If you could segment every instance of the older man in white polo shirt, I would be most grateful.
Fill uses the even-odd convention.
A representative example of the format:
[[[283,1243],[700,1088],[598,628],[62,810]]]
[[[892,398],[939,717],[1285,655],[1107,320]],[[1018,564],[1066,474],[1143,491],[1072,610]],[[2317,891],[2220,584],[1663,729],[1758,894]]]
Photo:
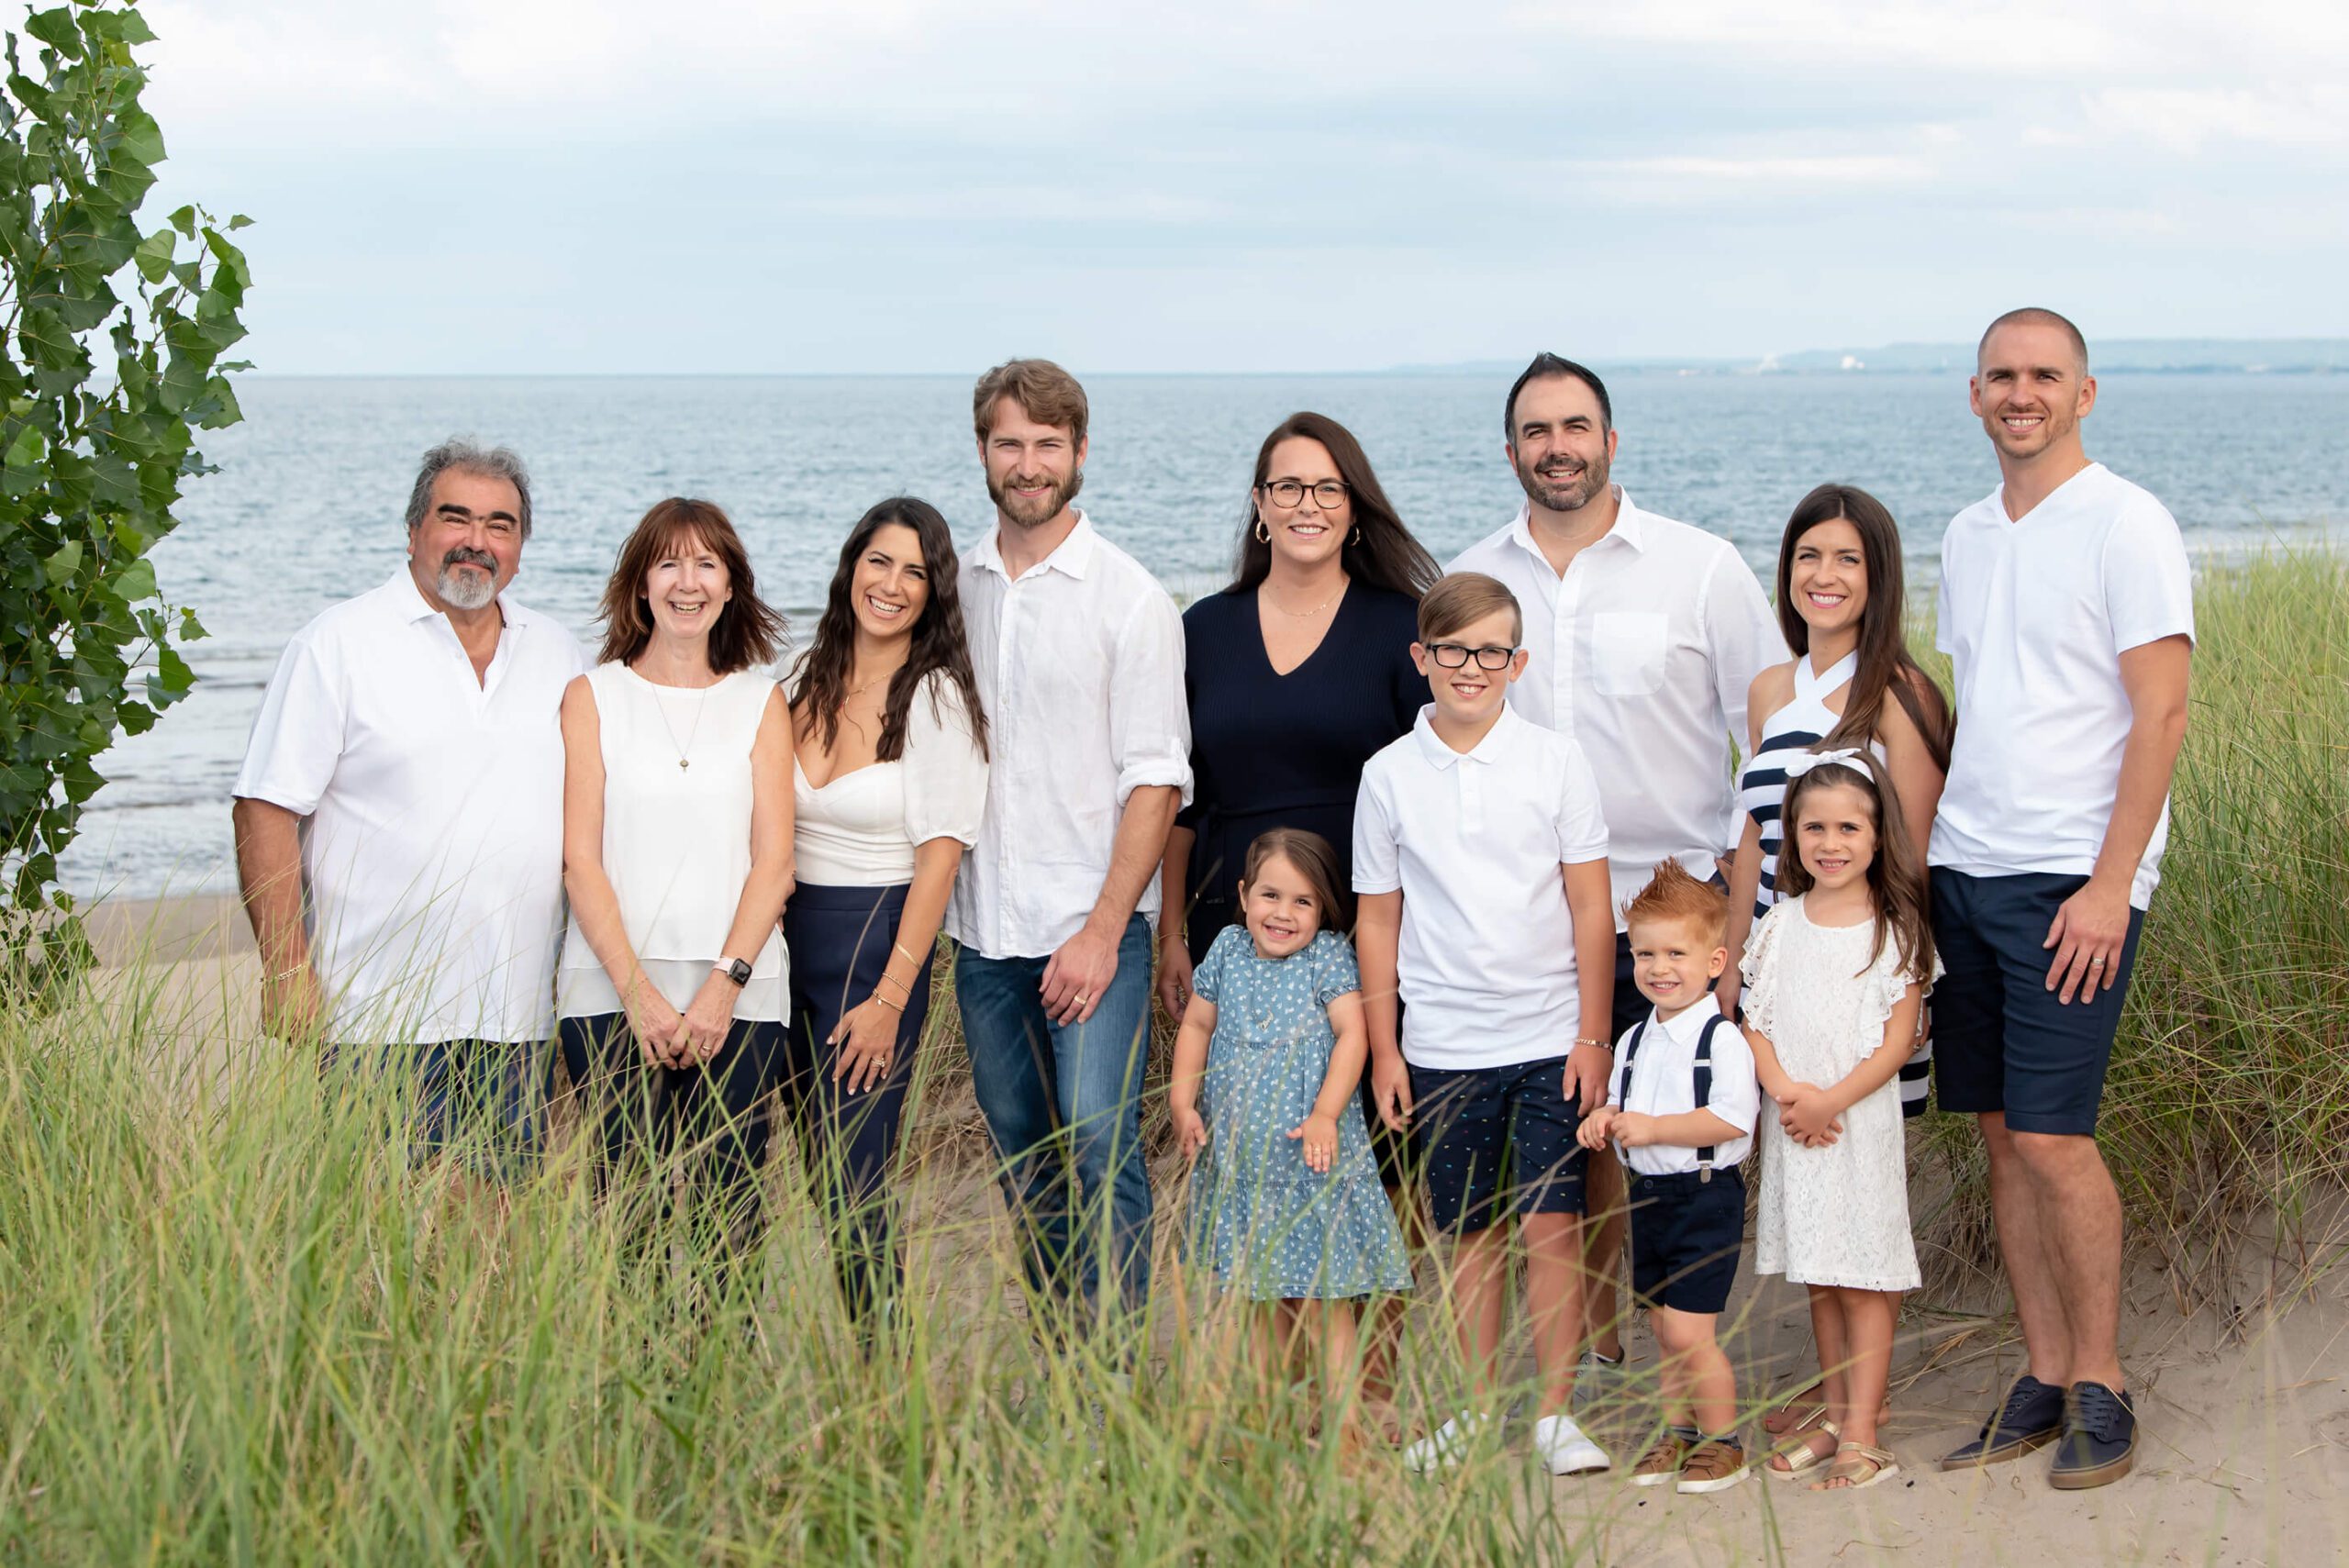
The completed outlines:
[[[427,452],[406,506],[406,559],[383,585],[324,611],[292,639],[273,674],[235,787],[239,881],[262,957],[264,1029],[287,1040],[317,1040],[325,1061],[348,1052],[414,1073],[418,1147],[445,1148],[469,1122],[480,1123],[479,1165],[500,1165],[529,1147],[535,1134],[534,1048],[551,1032],[553,970],[562,928],[561,695],[585,662],[569,630],[506,596],[531,527],[528,473],[513,452],[453,439]]]
[[[1758,671],[1789,657],[1759,581],[1726,539],[1642,509],[1609,477],[1619,441],[1604,382],[1586,367],[1548,352],[1537,355],[1513,385],[1505,405],[1505,451],[1527,500],[1508,525],[1461,553],[1447,571],[1486,573],[1509,587],[1524,608],[1528,667],[1508,695],[1517,713],[1575,740],[1596,775],[1608,832],[1617,952],[1610,1040],[1644,1016],[1620,912],[1667,856],[1698,877],[1711,877],[1738,838],[1731,769],[1733,738],[1745,735],[1747,691]],[[1585,1231],[1594,1261],[1621,1252],[1623,1178],[1610,1153],[1590,1161],[1587,1213],[1607,1218]],[[1620,1363],[1614,1267],[1598,1268],[1585,1304],[1593,1352],[1586,1373]],[[1586,1375],[1577,1386],[1586,1396],[1598,1380]]]
[[[1982,338],[1970,397],[1998,455],[2001,486],[1953,518],[1943,538],[1938,642],[1953,660],[1960,726],[1930,846],[1932,920],[1945,975],[1935,992],[1935,1073],[1943,1109],[1976,1115],[1986,1140],[1999,1246],[2013,1288],[2029,1364],[1974,1440],[1943,1457],[1944,1469],[1973,1468],[2057,1444],[2048,1478],[2060,1490],[2104,1485],[2132,1465],[2136,1421],[2117,1354],[2122,1207],[2094,1137],[2104,1076],[2166,838],[2170,781],[2185,732],[2194,623],[2190,569],[2176,522],[2153,495],[2086,458],[2079,423],[2094,407],[2097,387],[2078,328],[2055,312],[2028,307],[1998,317]]]

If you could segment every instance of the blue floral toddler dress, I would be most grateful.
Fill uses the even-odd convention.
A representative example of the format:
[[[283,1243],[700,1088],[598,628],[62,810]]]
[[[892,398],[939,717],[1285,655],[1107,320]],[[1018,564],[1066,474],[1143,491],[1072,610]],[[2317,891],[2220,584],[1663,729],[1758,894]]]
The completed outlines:
[[[1190,1198],[1194,1244],[1219,1281],[1255,1300],[1344,1299],[1412,1288],[1400,1230],[1380,1182],[1364,1119],[1352,1095],[1339,1113],[1337,1154],[1327,1173],[1315,1173],[1305,1162],[1302,1140],[1286,1136],[1309,1115],[1324,1082],[1336,1039],[1326,1011],[1330,1000],[1361,989],[1356,960],[1344,938],[1320,931],[1304,950],[1278,961],[1262,958],[1243,926],[1223,929],[1195,973],[1191,989],[1218,1008],[1199,1106],[1210,1137],[1193,1171]]]

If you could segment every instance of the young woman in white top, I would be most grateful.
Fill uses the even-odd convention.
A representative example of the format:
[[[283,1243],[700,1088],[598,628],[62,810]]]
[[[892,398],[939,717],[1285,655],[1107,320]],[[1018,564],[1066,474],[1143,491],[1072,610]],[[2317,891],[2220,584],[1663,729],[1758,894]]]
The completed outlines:
[[[1884,504],[1855,486],[1820,484],[1797,505],[1783,533],[1776,577],[1776,617],[1795,660],[1765,669],[1753,681],[1748,700],[1749,735],[1739,783],[1743,828],[1733,862],[1726,944],[1732,954],[1742,953],[1752,928],[1776,901],[1787,760],[1798,752],[1865,747],[1877,756],[1894,787],[1902,821],[1921,865],[1947,769],[1954,725],[1946,698],[1907,651],[1903,555],[1897,523]],[[1921,1113],[1930,1083],[1930,1047],[1922,1043],[1899,1071],[1899,1094],[1907,1114]],[[1813,1385],[1765,1423],[1771,1430],[1808,1429],[1825,1415]],[[1733,1017],[1741,989],[1739,966],[1733,962],[1716,989],[1721,1009]]]
[[[776,928],[793,878],[788,709],[765,669],[775,659],[784,620],[758,597],[746,550],[724,512],[708,502],[671,497],[651,507],[623,543],[601,605],[607,631],[597,667],[573,682],[561,709],[565,747],[564,880],[573,910],[556,984],[560,1051],[574,1087],[600,1120],[599,1194],[617,1184],[663,1211],[670,1184],[664,1162],[675,1150],[706,1148],[695,1186],[719,1202],[695,1206],[703,1242],[721,1261],[756,1245],[766,1125],[757,1106],[774,1080],[788,1005],[786,959]]]
[[[796,1130],[817,1200],[828,1216],[841,1288],[852,1318],[870,1332],[896,1295],[901,1273],[889,1184],[907,1087],[929,1007],[933,947],[963,854],[981,827],[987,777],[985,732],[957,595],[959,566],[945,519],[928,503],[904,496],[879,503],[858,522],[843,546],[815,638],[790,674],[799,883],[783,927],[791,956],[791,1022],[781,1097]]]

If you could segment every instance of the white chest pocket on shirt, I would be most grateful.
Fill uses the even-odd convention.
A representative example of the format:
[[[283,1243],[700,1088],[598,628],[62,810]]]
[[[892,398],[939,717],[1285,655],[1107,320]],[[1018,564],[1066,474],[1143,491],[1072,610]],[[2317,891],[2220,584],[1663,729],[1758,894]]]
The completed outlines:
[[[1593,618],[1591,652],[1594,688],[1600,694],[1614,696],[1643,695],[1655,692],[1664,681],[1667,651],[1667,616],[1654,612],[1603,612]]]

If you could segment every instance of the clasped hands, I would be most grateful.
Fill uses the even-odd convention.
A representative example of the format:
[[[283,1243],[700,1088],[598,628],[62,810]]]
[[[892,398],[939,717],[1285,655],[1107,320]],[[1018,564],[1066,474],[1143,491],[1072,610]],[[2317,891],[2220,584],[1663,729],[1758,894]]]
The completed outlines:
[[[685,1070],[707,1063],[725,1047],[731,1028],[737,990],[730,981],[713,973],[682,1014],[647,981],[640,981],[628,1001],[628,1021],[647,1063],[656,1066]]]

